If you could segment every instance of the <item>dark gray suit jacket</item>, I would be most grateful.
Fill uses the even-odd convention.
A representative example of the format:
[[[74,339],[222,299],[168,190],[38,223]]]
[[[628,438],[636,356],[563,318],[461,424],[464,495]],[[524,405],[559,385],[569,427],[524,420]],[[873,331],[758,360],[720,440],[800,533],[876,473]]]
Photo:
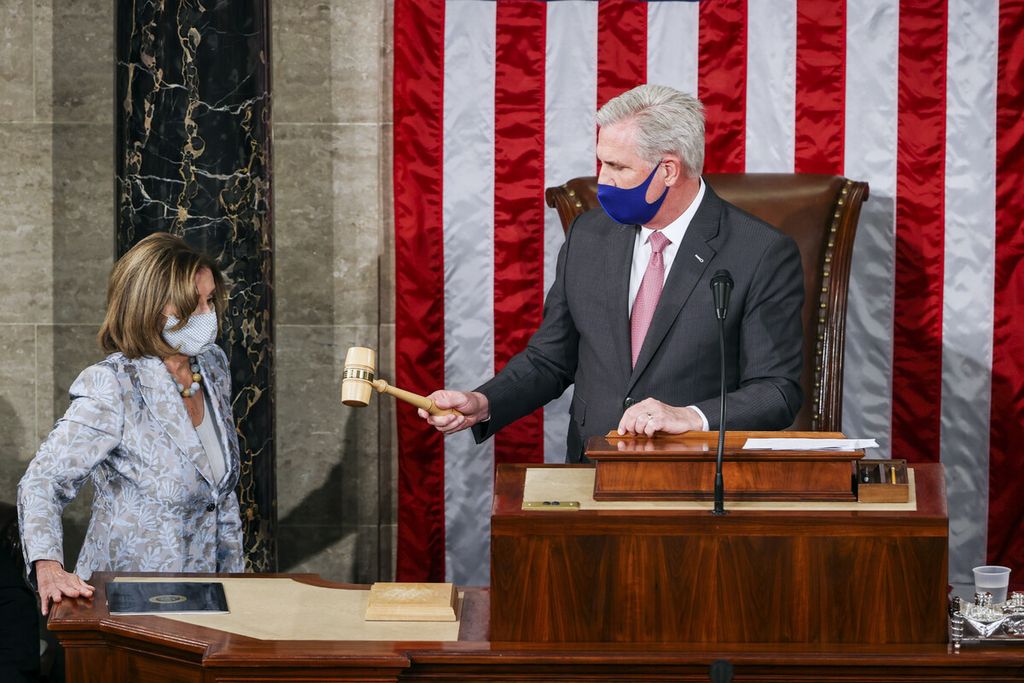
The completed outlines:
[[[735,282],[726,322],[726,368],[728,391],[728,430],[781,429],[791,425],[801,403],[802,326],[803,278],[799,251],[791,238],[720,198],[707,186],[704,198],[680,244],[635,368],[631,368],[628,292],[633,244],[638,227],[619,225],[598,208],[581,215],[573,223],[559,255],[555,281],[547,296],[542,324],[522,352],[516,355],[494,378],[477,389],[489,399],[491,419],[472,428],[478,442],[558,396],[575,383],[567,442],[567,462],[580,461],[586,439],[616,428],[625,406],[650,396],[673,406],[695,405],[706,415],[711,430],[719,428],[719,343],[710,279],[718,269],[729,269]]]

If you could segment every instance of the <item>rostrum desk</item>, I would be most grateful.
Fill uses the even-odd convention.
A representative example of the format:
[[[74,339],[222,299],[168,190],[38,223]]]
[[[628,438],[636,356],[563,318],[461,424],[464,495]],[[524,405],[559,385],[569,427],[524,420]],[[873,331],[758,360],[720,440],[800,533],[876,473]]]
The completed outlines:
[[[804,463],[799,452],[779,455],[765,451],[765,461],[755,456],[730,457],[725,466],[726,516],[712,516],[710,500],[700,509],[665,509],[647,501],[630,501],[631,509],[523,509],[526,467],[498,466],[491,530],[491,635],[496,640],[551,642],[828,643],[866,644],[946,642],[948,524],[941,468],[918,469],[916,510],[880,510],[851,501],[852,455],[840,453],[808,454]],[[673,472],[703,471],[709,489],[713,476],[714,451],[689,451],[668,440],[624,465],[653,473],[653,477],[636,476],[646,497],[659,480],[671,480]],[[730,481],[748,480],[748,491],[756,485],[749,472],[777,478],[769,494],[788,486],[792,491],[784,510],[750,509],[780,506],[751,502],[729,504]],[[844,486],[848,500],[833,503],[807,499],[831,488],[808,475],[795,482],[786,478],[789,470],[836,469],[840,495]],[[620,450],[600,437],[588,441],[588,453],[599,447],[616,459]],[[596,478],[599,482],[605,461],[598,461]]]
[[[732,601],[729,619],[757,619],[746,627],[715,625],[716,634],[746,629],[753,642],[542,642],[542,638],[513,642],[494,639],[494,624],[528,624],[530,614],[580,613],[597,621],[616,611],[602,596],[578,583],[575,592],[558,593],[559,581],[532,585],[510,609],[493,604],[495,594],[509,594],[501,588],[466,590],[458,642],[393,642],[262,640],[156,617],[140,616],[111,617],[106,610],[104,584],[114,576],[100,573],[92,578],[97,591],[92,600],[66,600],[55,607],[48,623],[66,648],[68,680],[78,683],[125,683],[281,681],[592,681],[596,682],[707,681],[710,663],[727,658],[735,667],[737,681],[1024,681],[1024,654],[1013,648],[967,648],[955,654],[945,642],[915,643],[755,642],[767,627],[758,625],[763,619],[778,626],[769,609],[780,600],[769,590],[756,608]],[[499,467],[494,512],[496,561],[523,562],[503,554],[513,535],[531,539],[515,497],[525,471],[523,466]],[[885,552],[899,546],[888,542],[872,557],[852,557],[844,575],[856,585],[858,573],[883,571],[904,590],[917,590],[914,572],[922,571],[920,559]],[[912,520],[871,522],[881,530],[931,533],[930,527],[946,516],[940,495],[931,506],[920,506]],[[676,613],[639,603],[623,605],[617,619],[641,636],[650,625],[643,615]],[[600,560],[580,568],[548,551],[547,572],[575,572],[592,581],[599,575]],[[918,465],[918,489],[940,494],[942,474],[939,465]],[[829,633],[860,633],[872,630],[855,623],[843,626],[821,623],[821,612],[809,610],[806,634],[813,624]],[[606,515],[577,514],[575,525],[589,523],[595,531],[616,531],[616,523]],[[554,517],[545,517],[534,529],[538,539],[559,534]],[[882,616],[872,632],[893,633],[892,617]],[[715,594],[715,588],[692,586],[694,602]],[[313,585],[344,587],[309,575],[291,576]],[[819,593],[818,598],[852,606],[852,597]],[[814,529],[812,522],[791,522],[789,530]],[[773,563],[771,551],[753,557],[759,563]],[[724,522],[729,525],[752,524],[736,515]],[[789,590],[782,580],[772,589]],[[655,525],[676,528],[663,519]],[[850,534],[837,528],[840,539]]]

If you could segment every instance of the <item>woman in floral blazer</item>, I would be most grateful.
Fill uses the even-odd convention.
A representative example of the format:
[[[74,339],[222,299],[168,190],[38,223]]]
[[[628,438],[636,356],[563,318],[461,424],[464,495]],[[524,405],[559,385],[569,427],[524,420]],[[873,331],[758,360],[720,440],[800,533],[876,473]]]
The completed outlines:
[[[238,442],[232,419],[230,376],[226,354],[213,343],[227,292],[216,264],[171,234],[155,233],[140,242],[115,264],[109,282],[106,317],[98,337],[108,357],[83,371],[70,388],[71,405],[39,449],[18,486],[18,508],[25,559],[36,580],[44,615],[50,601],[93,594],[86,582],[94,571],[239,572],[243,570],[241,527],[235,488],[239,471]],[[91,518],[74,575],[63,569],[61,512],[90,477],[95,489]]]

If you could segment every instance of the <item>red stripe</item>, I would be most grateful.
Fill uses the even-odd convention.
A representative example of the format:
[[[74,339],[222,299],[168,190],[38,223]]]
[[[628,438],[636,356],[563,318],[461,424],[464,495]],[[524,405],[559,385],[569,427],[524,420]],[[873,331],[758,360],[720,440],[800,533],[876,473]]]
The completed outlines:
[[[495,109],[495,187],[500,188],[494,198],[494,307],[495,371],[500,371],[511,357],[523,349],[541,321],[544,295],[543,251],[544,239],[544,164],[546,3],[520,2],[498,2],[496,20]],[[495,437],[495,462],[543,462],[543,411],[538,410],[500,431]]]
[[[597,62],[597,108],[601,107],[610,99],[645,82],[647,77],[647,3],[633,0],[602,0],[599,4],[597,38],[598,49]]]
[[[743,172],[745,168],[745,122],[746,102],[747,0],[716,0],[712,2],[701,2],[699,13],[699,41],[698,91],[705,108],[706,124],[705,173],[730,172]]]
[[[394,15],[394,185],[396,297],[396,385],[420,394],[444,386],[444,322],[443,293],[442,204],[442,136],[444,0],[396,0]],[[397,579],[401,581],[441,581],[445,580],[444,449],[441,434],[425,426],[410,405],[397,403],[398,469]]]
[[[1024,546],[1020,535],[1024,519],[1024,478],[1020,477],[1021,445],[1024,440],[1024,262],[1024,167],[1024,75],[1024,3],[1020,0],[1003,0],[1000,4],[996,126],[996,228],[993,357],[992,374],[988,556],[990,562],[1015,568],[1012,577],[1017,586],[1024,585]]]
[[[944,230],[944,207],[945,99],[947,10],[945,0],[900,0],[898,86],[895,287],[893,377],[892,456],[917,461],[939,461],[941,374],[941,343]]]
[[[823,2],[819,0],[797,0],[796,82],[795,97],[795,172],[842,175],[844,163],[846,0]]]

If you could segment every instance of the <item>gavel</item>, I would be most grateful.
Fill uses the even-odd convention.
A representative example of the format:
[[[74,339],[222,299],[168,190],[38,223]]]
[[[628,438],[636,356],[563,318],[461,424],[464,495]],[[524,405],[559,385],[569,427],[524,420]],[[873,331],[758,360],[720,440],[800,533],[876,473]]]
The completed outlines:
[[[373,390],[390,395],[424,410],[433,415],[461,414],[453,409],[439,409],[431,399],[390,385],[384,380],[375,377],[376,354],[373,349],[362,347],[350,347],[347,352],[342,377],[342,403],[347,406],[362,407],[367,406]]]

